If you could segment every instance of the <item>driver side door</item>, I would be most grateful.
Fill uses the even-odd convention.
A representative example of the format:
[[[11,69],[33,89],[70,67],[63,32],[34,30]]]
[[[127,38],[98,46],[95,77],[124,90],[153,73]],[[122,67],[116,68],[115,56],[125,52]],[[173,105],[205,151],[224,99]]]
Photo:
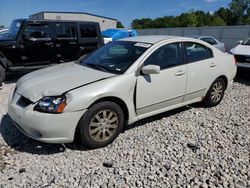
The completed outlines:
[[[146,116],[150,113],[158,113],[162,112],[169,107],[182,103],[184,98],[186,86],[187,74],[187,67],[184,63],[181,43],[170,43],[162,46],[155,50],[145,61],[143,66],[150,65],[156,65],[160,66],[161,70],[159,74],[154,74],[148,75],[142,74],[137,78],[136,95],[136,110],[139,117],[144,115]]]
[[[21,60],[23,65],[39,65],[48,64],[54,61],[55,59],[55,51],[52,33],[52,27],[51,23],[43,22],[39,23],[35,23],[31,22],[33,23],[27,23],[26,27],[25,28],[21,46]]]

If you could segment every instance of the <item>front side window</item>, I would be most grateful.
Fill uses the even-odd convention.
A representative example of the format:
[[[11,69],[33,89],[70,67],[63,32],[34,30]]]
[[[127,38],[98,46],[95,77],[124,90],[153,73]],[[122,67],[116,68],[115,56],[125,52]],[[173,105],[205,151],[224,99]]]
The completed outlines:
[[[188,63],[199,61],[205,60],[213,57],[213,53],[212,50],[205,46],[201,44],[197,43],[189,42],[185,42],[184,45],[186,52],[186,59]]]
[[[139,43],[133,42],[121,41],[117,41],[115,42],[109,43],[101,48],[95,51],[95,52],[84,59],[81,60],[81,65],[107,72],[118,74],[122,74],[152,45],[150,44]]]
[[[57,23],[56,26],[56,35],[57,39],[64,38],[75,38],[76,36],[76,28],[75,24],[71,23]]]
[[[80,32],[81,38],[97,38],[97,30],[96,25],[86,24],[80,24]]]
[[[160,66],[161,70],[170,67],[180,65],[182,64],[182,57],[181,48],[179,43],[173,43],[161,47],[151,54],[148,58],[144,63],[144,65],[156,65]]]
[[[49,34],[49,25],[47,24],[28,24],[24,32],[25,34],[29,34],[30,38],[36,38],[40,39],[44,38],[48,38],[50,37]]]
[[[22,21],[20,20],[14,20],[11,24],[8,30],[5,32],[0,33],[0,40],[16,40],[18,32],[19,32],[22,24]]]

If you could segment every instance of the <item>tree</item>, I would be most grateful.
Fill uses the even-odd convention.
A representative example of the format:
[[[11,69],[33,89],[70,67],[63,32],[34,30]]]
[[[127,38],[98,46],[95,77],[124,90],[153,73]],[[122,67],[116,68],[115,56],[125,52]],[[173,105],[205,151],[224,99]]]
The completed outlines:
[[[137,29],[141,29],[152,28],[152,19],[148,18],[142,18],[144,19],[139,19],[133,20],[131,26],[133,27],[131,28]]]
[[[119,21],[117,21],[117,23],[116,27],[119,28],[124,28],[124,25]]]
[[[205,13],[202,11],[197,11],[195,12],[197,19],[197,25],[195,26],[200,27],[207,25],[205,24],[206,18],[206,13]]]
[[[218,15],[214,15],[210,18],[212,19],[211,24],[211,26],[226,26],[227,25],[225,21]]]
[[[237,21],[233,15],[230,9],[222,7],[220,9],[215,12],[215,14],[219,15],[224,22],[226,22],[227,25],[235,25]]]
[[[179,27],[191,27],[214,26],[237,25],[246,25],[246,24],[250,25],[250,0],[232,0],[230,4],[229,3],[229,8],[222,7],[213,13],[197,10],[197,11],[192,10],[188,12],[183,13],[177,16],[166,16],[157,18],[153,20],[149,18],[137,19],[133,20],[132,25],[131,23],[132,28],[138,29],[153,28]]]
[[[175,18],[177,17],[171,16],[165,16],[163,17],[157,18],[153,20],[152,21],[152,27],[155,28],[159,28],[174,27],[178,27],[179,25],[179,23],[177,19]]]
[[[197,22],[197,17],[194,11],[191,11],[187,13],[182,13],[179,18],[180,24],[180,26],[185,27],[193,27],[197,26],[198,20]]]
[[[231,0],[233,1],[229,4],[230,8],[231,11],[234,17],[237,18],[237,22],[236,24],[240,25],[244,24],[245,19],[249,16],[248,13],[248,11],[250,7],[250,0]]]

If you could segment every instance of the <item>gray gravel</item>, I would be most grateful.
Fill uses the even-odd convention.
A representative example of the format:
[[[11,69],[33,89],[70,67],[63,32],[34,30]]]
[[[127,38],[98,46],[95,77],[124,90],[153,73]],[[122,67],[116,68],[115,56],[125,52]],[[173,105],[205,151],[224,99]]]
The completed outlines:
[[[29,139],[21,133],[13,126],[7,113],[7,100],[10,89],[14,87],[14,83],[4,84],[0,92],[0,187],[118,187],[199,187],[203,188],[212,187],[250,187],[250,88],[250,78],[236,81],[227,92],[223,101],[219,106],[210,109],[195,105],[168,112],[139,122],[131,126],[117,138],[115,142],[107,147],[95,150],[87,150],[75,144],[55,145],[42,143]]]

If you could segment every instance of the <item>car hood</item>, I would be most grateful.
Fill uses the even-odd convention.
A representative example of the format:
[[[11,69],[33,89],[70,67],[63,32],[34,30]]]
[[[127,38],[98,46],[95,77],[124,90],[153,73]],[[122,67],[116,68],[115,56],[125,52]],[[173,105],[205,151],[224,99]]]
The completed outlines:
[[[95,82],[111,77],[116,76],[113,74],[104,72],[93,69],[72,62],[70,63],[66,63],[39,70],[28,74],[19,79],[17,83],[17,88],[16,92],[21,95],[33,102],[36,102],[45,96],[58,96],[70,90]]]
[[[236,48],[231,49],[232,54],[237,55],[250,55],[250,46],[248,45],[239,45],[235,47]]]

